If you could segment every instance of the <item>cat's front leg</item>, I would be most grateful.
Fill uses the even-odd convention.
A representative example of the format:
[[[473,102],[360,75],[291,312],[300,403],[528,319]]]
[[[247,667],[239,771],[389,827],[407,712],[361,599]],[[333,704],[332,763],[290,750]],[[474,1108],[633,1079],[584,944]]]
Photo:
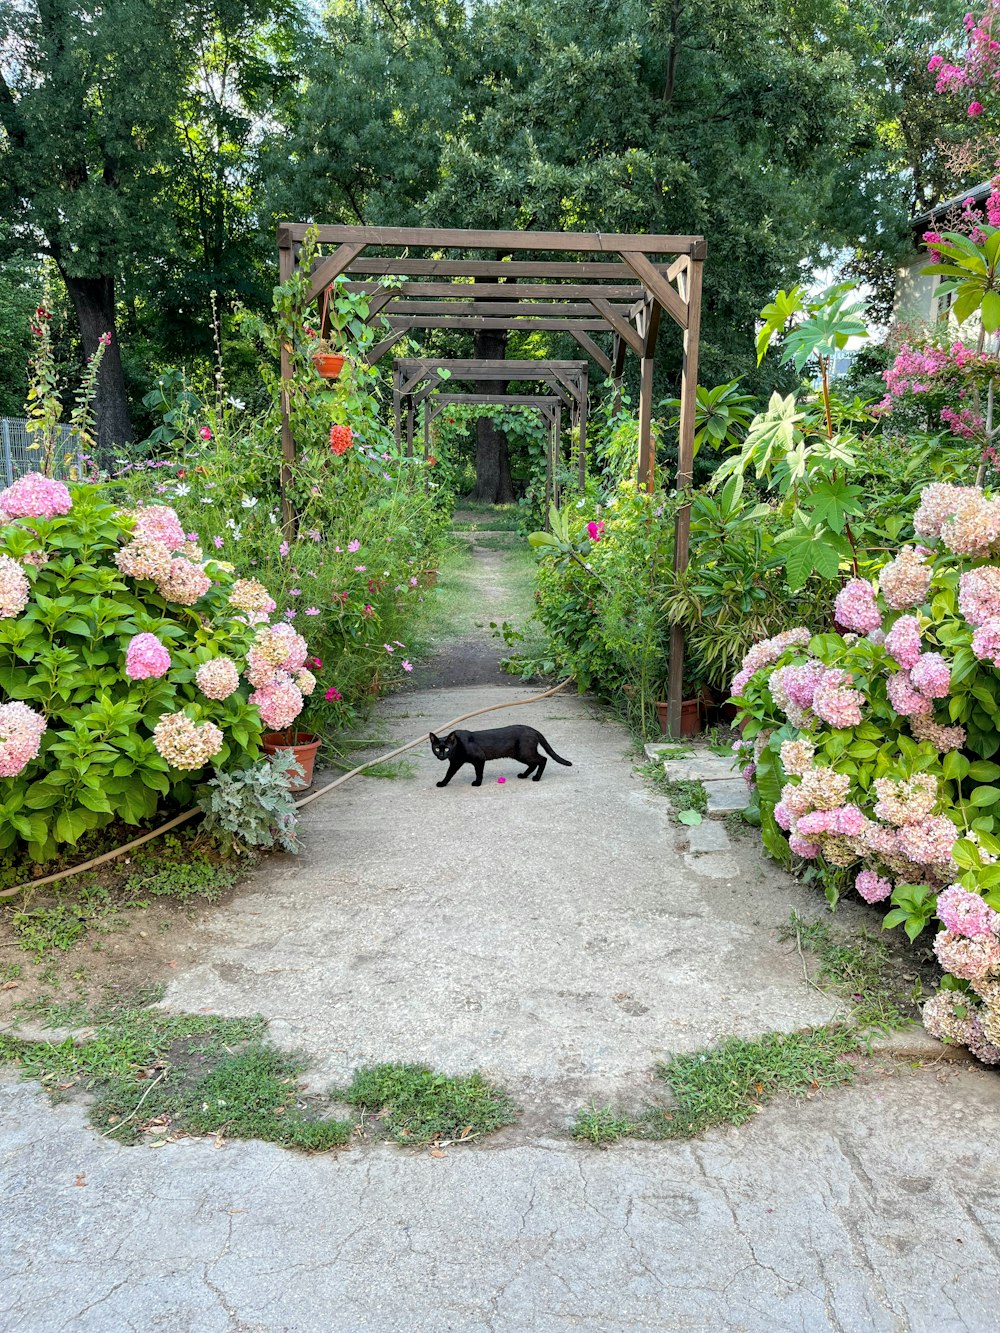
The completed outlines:
[[[462,766],[462,762],[455,763],[454,761],[451,761],[447,772],[445,778],[436,784],[437,788],[442,788],[448,785],[455,774]]]

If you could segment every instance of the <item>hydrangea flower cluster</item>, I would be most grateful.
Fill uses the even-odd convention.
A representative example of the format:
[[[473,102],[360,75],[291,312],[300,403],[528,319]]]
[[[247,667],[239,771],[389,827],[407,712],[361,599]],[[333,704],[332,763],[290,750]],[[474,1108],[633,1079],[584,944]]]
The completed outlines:
[[[946,483],[934,483],[924,488],[918,509],[914,517],[914,529],[918,536],[941,540],[944,546],[954,554],[969,556],[982,555],[989,551],[1000,535],[1000,501],[989,499],[976,487],[961,487]]]
[[[919,620],[913,615],[900,616],[885,637],[884,644],[886,650],[905,671],[916,666],[920,659],[922,640]]]
[[[732,695],[738,695],[756,672],[776,662],[788,648],[808,645],[812,635],[806,627],[796,627],[753,645],[742,661],[740,670],[732,681],[731,688]]]
[[[867,580],[856,578],[848,581],[841,590],[835,600],[834,613],[837,623],[845,629],[864,634],[881,627],[882,615],[876,603],[876,592],[872,584]]]
[[[199,566],[181,555],[171,559],[168,570],[156,580],[158,590],[165,599],[186,606],[192,606],[212,587],[212,581]]]
[[[132,680],[160,678],[166,674],[171,665],[169,651],[156,635],[149,633],[141,633],[132,637],[128,645],[126,654],[125,673]]]
[[[208,721],[199,724],[194,722],[184,711],[162,714],[153,731],[153,743],[158,752],[172,767],[182,770],[193,770],[201,768],[221,750],[223,742],[223,734],[219,727]]]
[[[268,604],[273,610],[274,604],[265,586],[257,580],[251,579],[237,579],[234,583],[230,592],[229,602],[235,609],[246,612],[267,612]]]
[[[185,544],[186,536],[178,515],[171,507],[162,505],[143,506],[135,511],[129,511],[134,520],[134,536],[162,543],[171,552],[178,550]]]
[[[232,695],[239,687],[239,672],[235,662],[225,656],[219,656],[199,665],[195,674],[195,681],[200,691],[208,698],[219,701],[223,701]]]
[[[39,752],[41,739],[47,728],[47,723],[44,717],[22,702],[16,701],[0,705],[0,778],[16,777]]]
[[[23,611],[28,602],[30,587],[28,580],[21,565],[11,557],[0,553],[0,619],[14,618]]]
[[[39,473],[30,473],[20,477],[10,486],[0,492],[0,510],[10,518],[52,518],[67,515],[71,510],[72,502],[69,490],[63,482],[46,477]]]
[[[273,730],[283,730],[299,715],[304,705],[304,696],[312,692],[316,683],[315,676],[305,667],[308,651],[306,640],[287,623],[259,628],[248,653],[246,677],[254,688],[249,702],[257,707],[265,723]]]

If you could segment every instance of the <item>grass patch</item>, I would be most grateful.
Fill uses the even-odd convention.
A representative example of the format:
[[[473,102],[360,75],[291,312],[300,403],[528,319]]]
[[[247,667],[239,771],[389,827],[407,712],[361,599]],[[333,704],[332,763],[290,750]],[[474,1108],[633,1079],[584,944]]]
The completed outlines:
[[[863,1028],[890,1030],[905,1027],[918,1017],[922,987],[919,977],[905,971],[886,943],[864,929],[850,939],[836,934],[825,921],[806,921],[793,912],[787,925],[779,928],[779,939],[795,939],[805,968],[804,952],[812,954],[819,963],[812,983],[839,995],[851,1005],[853,1020]]]
[[[708,793],[703,783],[697,780],[671,779],[666,773],[662,759],[657,759],[637,766],[636,771],[660,794],[668,798],[672,806],[674,818],[679,822],[700,822],[700,820],[681,821],[680,816],[692,811],[704,819],[708,810]]]
[[[669,1109],[653,1108],[645,1114],[642,1134],[652,1138],[687,1138],[719,1124],[743,1125],[779,1093],[802,1096],[811,1091],[852,1083],[855,1071],[846,1057],[859,1051],[858,1035],[849,1028],[830,1026],[803,1032],[766,1034],[754,1040],[730,1039],[715,1048],[674,1057],[658,1067],[657,1074],[671,1090],[676,1103]]]
[[[168,1014],[148,1007],[152,996],[146,993],[90,1013],[94,1036],[83,1042],[36,1043],[7,1038],[0,1040],[0,1063],[16,1063],[24,1078],[38,1080],[52,1095],[63,1096],[76,1090],[91,1093],[90,1119],[103,1135],[125,1145],[189,1134],[259,1139],[307,1151],[319,1151],[346,1144],[353,1130],[353,1123],[325,1117],[321,1099],[305,1099],[299,1084],[305,1061],[278,1050],[264,1039],[266,1024],[262,1018],[228,1019],[213,1015]]]
[[[99,872],[91,872],[39,892],[42,897],[31,906],[35,891],[28,888],[24,906],[9,905],[6,915],[16,943],[39,963],[49,955],[69,950],[92,934],[103,935],[122,929],[129,911],[148,908],[153,900],[170,900],[185,908],[200,902],[215,903],[252,868],[256,858],[245,854],[238,862],[221,858],[196,830],[164,836],[153,848],[110,864]]]
[[[514,1122],[515,1108],[506,1093],[492,1085],[478,1073],[457,1077],[447,1076],[420,1065],[385,1063],[357,1070],[344,1099],[356,1108],[378,1119],[381,1130],[399,1143],[420,1146],[435,1142],[465,1142]]]
[[[578,1112],[571,1130],[571,1136],[577,1140],[588,1142],[595,1146],[606,1146],[632,1134],[637,1128],[636,1123],[617,1113],[610,1106],[600,1107],[592,1105]]]
[[[354,1121],[329,1116],[332,1097],[307,1094],[300,1082],[307,1061],[274,1047],[266,1038],[266,1019],[166,1013],[151,1007],[163,992],[151,990],[124,996],[114,994],[92,1010],[81,1004],[63,1005],[47,1000],[30,1008],[51,1022],[85,1025],[92,1034],[82,1041],[45,1042],[0,1036],[0,1064],[17,1065],[23,1078],[39,1081],[54,1100],[88,1094],[91,1122],[103,1136],[123,1144],[154,1143],[189,1135],[261,1140],[312,1153],[346,1145],[359,1128]],[[509,1097],[477,1073],[454,1078],[417,1065],[384,1064],[357,1071],[349,1089],[335,1095],[365,1115],[376,1135],[414,1146],[470,1141],[512,1122],[516,1111]]]

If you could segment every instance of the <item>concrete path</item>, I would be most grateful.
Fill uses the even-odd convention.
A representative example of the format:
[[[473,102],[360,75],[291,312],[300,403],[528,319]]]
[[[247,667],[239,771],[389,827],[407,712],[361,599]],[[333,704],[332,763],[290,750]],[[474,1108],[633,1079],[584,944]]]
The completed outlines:
[[[836,1005],[803,982],[799,957],[774,934],[791,910],[819,916],[821,904],[746,845],[692,853],[666,804],[634,775],[627,734],[588,702],[568,693],[469,723],[485,727],[519,720],[539,727],[574,767],[549,765],[540,784],[516,781],[517,765],[493,763],[480,790],[464,772],[444,791],[433,786],[444,770],[422,746],[412,779],[361,779],[307,808],[303,856],[271,858],[227,908],[207,911],[163,1003],[171,1009],[266,1015],[277,1043],[309,1053],[314,1088],[342,1081],[356,1065],[391,1059],[424,1061],[451,1073],[481,1068],[510,1089],[523,1111],[518,1123],[486,1143],[432,1157],[381,1145],[310,1159],[261,1144],[185,1142],[128,1150],[96,1137],[78,1107],[51,1108],[35,1089],[6,1078],[0,1089],[0,1231],[0,1328],[3,1332],[388,1333],[392,1330],[516,1331],[747,1330],[856,1333],[983,1333],[994,1328],[999,1286],[1000,1080],[963,1063],[921,1068],[889,1060],[855,1088],[770,1107],[742,1130],[716,1131],[693,1143],[620,1145],[604,1153],[572,1143],[565,1126],[585,1102],[640,1105],[656,1095],[650,1074],[657,1058],[736,1035],[813,1025],[833,1017]],[[531,694],[496,684],[423,689],[393,698],[381,711],[387,733],[406,739],[474,708]]]

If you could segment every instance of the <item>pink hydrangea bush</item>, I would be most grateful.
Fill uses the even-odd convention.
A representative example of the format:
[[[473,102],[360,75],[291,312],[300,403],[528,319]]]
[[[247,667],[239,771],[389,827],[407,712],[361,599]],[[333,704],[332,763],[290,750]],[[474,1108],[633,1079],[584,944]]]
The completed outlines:
[[[927,1027],[991,1060],[1000,1031],[1000,501],[975,488],[938,483],[924,488],[914,520],[915,535],[926,545],[905,547],[869,578],[846,581],[835,605],[836,632],[810,636],[804,631],[754,646],[732,684],[743,712],[740,758],[755,762],[754,781],[765,845],[780,859],[798,857],[813,864],[831,899],[853,889],[866,903],[885,904],[887,926],[903,925],[912,939],[933,922],[939,925],[934,951],[961,1000],[936,997],[927,1007]]]
[[[193,784],[209,765],[222,770],[258,756],[263,729],[294,722],[316,680],[306,667],[307,641],[288,624],[266,624],[273,603],[263,585],[237,578],[232,566],[206,559],[173,510],[164,504],[117,510],[93,487],[28,476],[3,493],[5,520],[0,528],[0,851],[19,843],[38,861],[117,818],[134,825],[153,816],[163,798],[175,806],[193,800]],[[267,670],[258,687],[240,681],[258,660]]]

